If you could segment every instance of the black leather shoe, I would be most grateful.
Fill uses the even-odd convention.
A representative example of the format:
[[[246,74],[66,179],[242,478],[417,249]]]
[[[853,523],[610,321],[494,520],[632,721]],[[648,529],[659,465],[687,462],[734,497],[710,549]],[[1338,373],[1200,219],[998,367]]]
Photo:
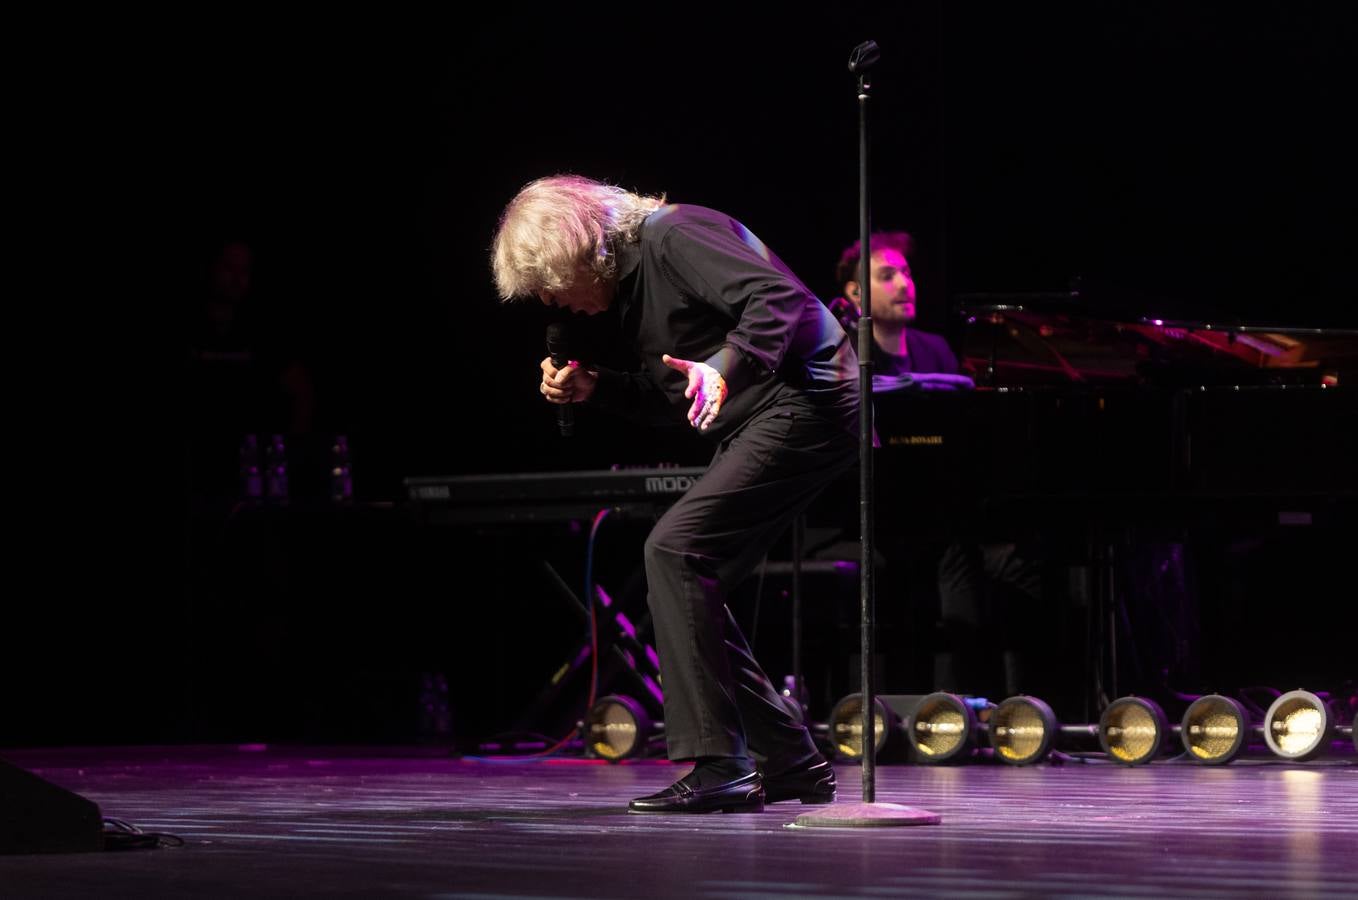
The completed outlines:
[[[629,802],[629,813],[704,813],[718,811],[729,813],[762,811],[765,803],[765,792],[761,777],[758,771],[704,788],[694,772],[662,791]]]
[[[805,804],[828,804],[836,799],[836,777],[830,762],[820,755],[805,763],[774,775],[764,775],[765,802],[770,803],[796,799]]]

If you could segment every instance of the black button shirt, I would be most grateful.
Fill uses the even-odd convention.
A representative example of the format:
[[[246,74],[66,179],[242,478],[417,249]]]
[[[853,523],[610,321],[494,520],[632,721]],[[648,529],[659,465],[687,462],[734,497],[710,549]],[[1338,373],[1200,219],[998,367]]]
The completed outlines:
[[[775,402],[793,403],[839,422],[851,432],[857,428],[858,386],[857,360],[849,338],[829,310],[763,242],[738,221],[718,211],[691,205],[666,205],[645,219],[636,242],[617,247],[617,291],[614,300],[624,338],[634,347],[641,360],[640,372],[623,373],[601,370],[593,401],[636,417],[680,422],[690,402],[682,396],[688,379],[662,362],[661,355],[708,363],[725,377],[731,393],[706,435],[715,439],[726,438],[754,415]]]

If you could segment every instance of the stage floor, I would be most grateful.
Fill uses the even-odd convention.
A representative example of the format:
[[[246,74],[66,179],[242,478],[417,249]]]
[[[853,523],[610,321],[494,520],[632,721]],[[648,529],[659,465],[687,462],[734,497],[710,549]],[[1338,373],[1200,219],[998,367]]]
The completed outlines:
[[[1017,769],[994,764],[878,767],[878,800],[924,807],[943,815],[942,825],[898,829],[804,830],[787,827],[807,807],[784,802],[752,815],[640,816],[625,813],[627,799],[661,788],[686,769],[655,761],[616,765],[573,760],[520,762],[455,759],[429,749],[177,747],[0,751],[0,757],[99,803],[105,815],[185,838],[186,846],[170,849],[43,856],[0,856],[0,898],[300,896],[514,898],[692,897],[705,898],[938,896],[985,898],[1074,896],[1179,897],[1267,896],[1272,897],[1358,896],[1358,768],[1352,756],[1306,765],[1248,761],[1217,768],[1168,762],[1140,768],[1066,764]],[[858,769],[839,766],[840,801],[859,799]]]

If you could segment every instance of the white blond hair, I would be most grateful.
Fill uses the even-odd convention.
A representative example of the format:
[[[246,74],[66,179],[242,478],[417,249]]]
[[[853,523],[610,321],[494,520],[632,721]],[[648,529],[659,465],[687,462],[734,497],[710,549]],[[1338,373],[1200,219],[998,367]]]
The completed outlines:
[[[643,220],[666,202],[664,197],[643,196],[580,176],[560,175],[539,179],[526,185],[508,205],[502,214],[492,248],[492,269],[497,290],[503,300],[531,296],[542,290],[553,292],[564,290],[583,277],[602,282],[614,276],[616,269],[615,253],[619,244],[635,241]]]

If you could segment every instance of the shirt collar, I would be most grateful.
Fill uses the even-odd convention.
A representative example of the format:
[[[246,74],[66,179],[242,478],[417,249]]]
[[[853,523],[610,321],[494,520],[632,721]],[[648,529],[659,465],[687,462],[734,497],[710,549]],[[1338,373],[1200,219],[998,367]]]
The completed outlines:
[[[641,249],[638,242],[628,242],[620,245],[616,252],[615,305],[621,318],[626,315],[632,305],[637,287],[637,276],[641,261]]]
[[[641,254],[639,242],[628,242],[620,244],[616,252],[616,268],[617,280],[621,282],[629,278],[635,271],[640,264]]]

